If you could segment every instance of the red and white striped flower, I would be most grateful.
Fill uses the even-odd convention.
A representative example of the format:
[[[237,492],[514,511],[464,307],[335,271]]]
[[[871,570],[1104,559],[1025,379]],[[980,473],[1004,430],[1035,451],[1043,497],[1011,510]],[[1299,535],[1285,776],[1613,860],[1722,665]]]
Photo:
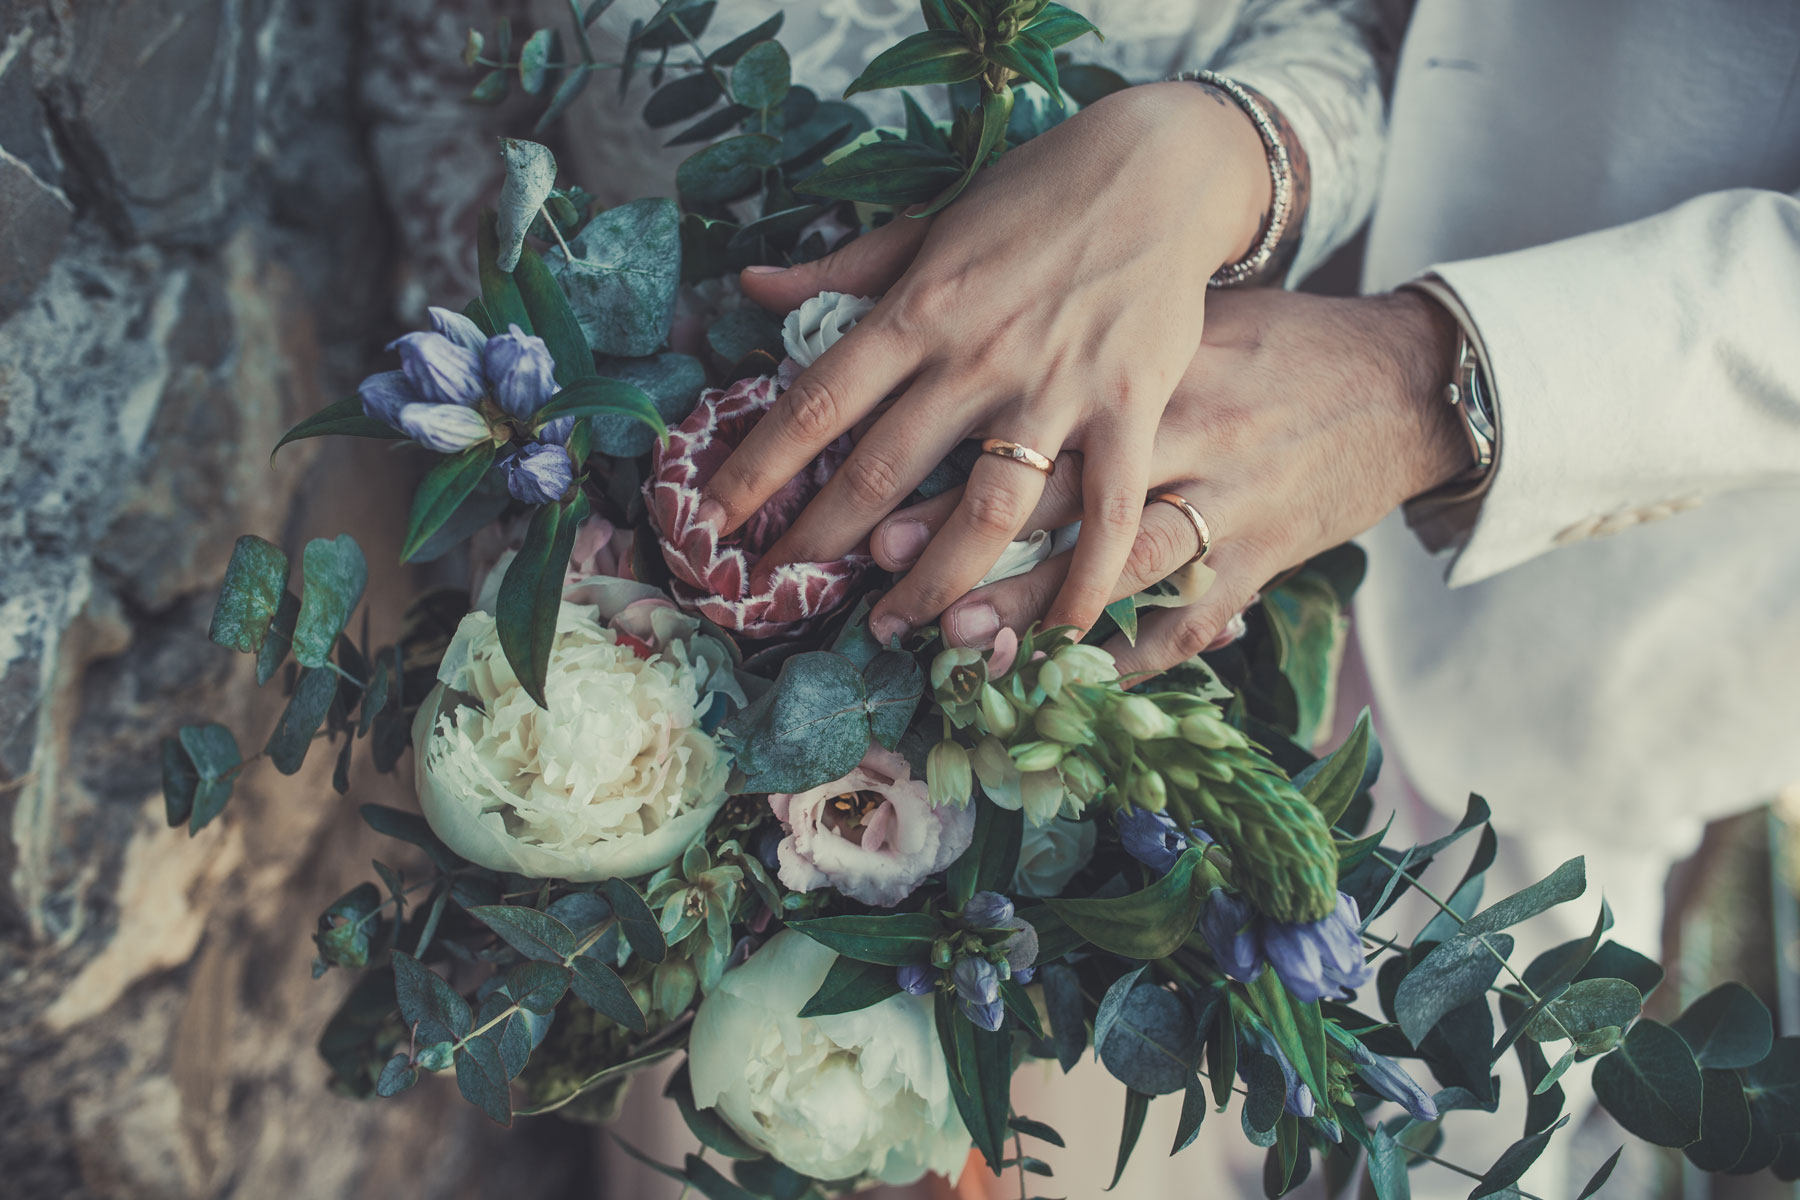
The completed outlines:
[[[724,540],[697,517],[703,487],[771,406],[779,393],[774,378],[762,375],[704,392],[695,410],[653,452],[651,477],[646,486],[649,510],[666,561],[672,573],[671,590],[678,604],[750,639],[799,634],[847,602],[857,581],[873,564],[869,556],[855,553],[832,562],[785,564],[758,588],[751,583],[754,567],[847,457],[852,444],[848,436],[839,438],[771,497],[740,529]]]

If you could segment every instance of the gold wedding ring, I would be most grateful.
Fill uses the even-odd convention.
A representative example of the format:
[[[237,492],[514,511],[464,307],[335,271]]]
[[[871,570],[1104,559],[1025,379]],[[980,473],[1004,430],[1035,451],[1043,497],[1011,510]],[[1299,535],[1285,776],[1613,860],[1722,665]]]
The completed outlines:
[[[1205,559],[1211,548],[1211,533],[1207,522],[1198,510],[1180,495],[1172,492],[1164,492],[1152,496],[1149,502],[1168,504],[1180,510],[1193,526],[1198,540],[1199,551],[1189,560],[1190,563],[1199,562]]]
[[[997,438],[989,438],[983,441],[981,448],[984,453],[1018,462],[1049,476],[1054,473],[1055,465],[1053,461],[1037,451],[1017,443]]]

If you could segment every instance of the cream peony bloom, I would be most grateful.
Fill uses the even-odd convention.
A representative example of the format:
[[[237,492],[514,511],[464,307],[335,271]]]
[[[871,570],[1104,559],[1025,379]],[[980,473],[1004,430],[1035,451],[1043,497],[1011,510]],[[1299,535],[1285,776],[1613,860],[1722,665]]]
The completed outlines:
[[[795,1015],[822,983],[836,955],[804,935],[790,930],[779,933],[725,978],[697,1011],[689,1038],[689,1069],[695,1102],[701,1108],[714,1108],[742,1138],[800,1173],[827,1180],[867,1179],[898,1186],[914,1183],[929,1170],[953,1175],[962,1165],[971,1143],[953,1099],[935,1027],[931,998],[899,994],[858,1012],[803,1019]]]
[[[731,675],[697,654],[703,634],[654,646],[601,622],[599,608],[563,602],[545,688],[548,710],[539,708],[520,686],[501,649],[493,616],[479,610],[465,616],[440,666],[438,680],[413,725],[419,803],[433,831],[455,852],[479,865],[535,877],[586,881],[644,874],[672,862],[700,834],[725,798],[730,759],[700,725],[707,676]]]

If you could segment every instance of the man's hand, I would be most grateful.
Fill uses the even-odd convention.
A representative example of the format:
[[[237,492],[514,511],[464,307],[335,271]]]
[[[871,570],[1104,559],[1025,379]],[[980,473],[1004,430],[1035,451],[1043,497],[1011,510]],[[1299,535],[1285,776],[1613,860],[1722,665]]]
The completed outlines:
[[[1470,453],[1452,408],[1441,399],[1455,347],[1454,320],[1432,301],[1410,292],[1345,301],[1270,290],[1219,293],[1212,298],[1205,338],[1162,418],[1148,466],[1149,489],[1176,491],[1204,515],[1214,539],[1206,561],[1218,574],[1208,593],[1186,608],[1145,611],[1135,647],[1117,637],[1109,646],[1125,675],[1163,671],[1209,646],[1272,576],[1370,528],[1404,501],[1453,479],[1470,465]],[[941,622],[951,644],[987,645],[1002,626],[1020,630],[1050,612],[1075,557],[1064,553],[1019,576],[981,588],[948,607]],[[1122,571],[1105,596],[1109,601],[1141,590],[1187,564],[1199,549],[1193,527],[1176,507],[1154,503],[1143,510]],[[951,493],[887,518],[871,537],[874,556],[888,570],[907,570],[959,502]],[[1025,528],[1052,528],[1083,517],[1081,455],[1064,455]]]

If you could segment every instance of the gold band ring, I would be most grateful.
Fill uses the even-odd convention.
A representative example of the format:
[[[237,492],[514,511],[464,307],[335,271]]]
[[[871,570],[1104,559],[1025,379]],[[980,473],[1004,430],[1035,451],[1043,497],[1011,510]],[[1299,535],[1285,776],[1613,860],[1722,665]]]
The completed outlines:
[[[1204,561],[1210,550],[1212,538],[1208,524],[1200,512],[1182,496],[1171,491],[1153,495],[1148,503],[1164,503],[1175,507],[1182,512],[1192,525],[1198,540],[1198,551],[1188,562]]]
[[[1056,463],[1039,452],[1017,443],[997,438],[989,438],[983,441],[981,448],[983,452],[1023,464],[1048,476],[1054,473]]]

